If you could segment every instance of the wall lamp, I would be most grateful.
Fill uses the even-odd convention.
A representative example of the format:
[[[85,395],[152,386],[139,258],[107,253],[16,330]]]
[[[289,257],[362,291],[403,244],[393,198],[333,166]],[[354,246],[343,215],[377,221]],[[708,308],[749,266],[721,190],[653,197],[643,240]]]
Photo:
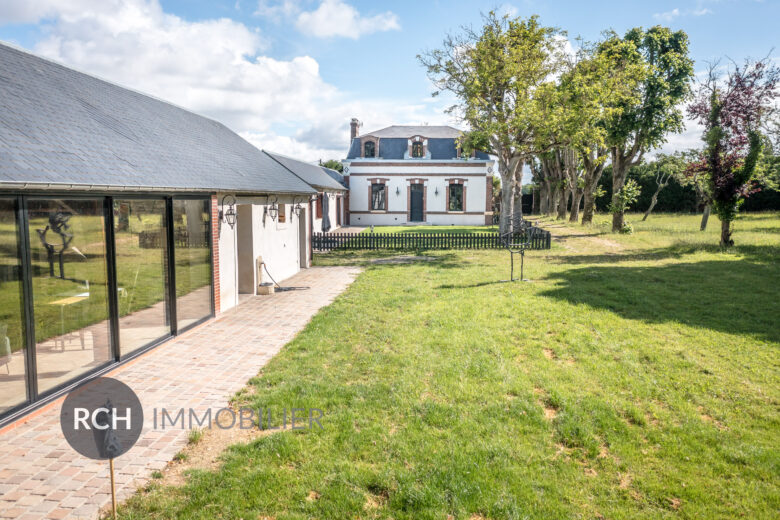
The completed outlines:
[[[437,196],[438,196],[439,192],[438,191],[438,186],[437,188],[436,186],[434,195]]]
[[[278,214],[279,210],[277,202],[278,202],[278,197],[275,197],[273,202],[271,203],[270,207],[266,208],[269,215],[272,219],[274,221],[276,221]]]
[[[300,217],[302,210],[303,209],[298,197],[296,197],[292,200],[294,204],[293,211],[296,216],[296,217]]]
[[[396,194],[397,196],[400,195],[400,189],[398,186],[396,189]]]
[[[220,221],[226,222],[232,230],[234,228],[236,221],[236,216],[235,207],[236,199],[231,195],[227,195],[222,198],[221,204],[221,208],[219,212],[219,217]],[[226,203],[228,206],[227,210],[225,210]]]

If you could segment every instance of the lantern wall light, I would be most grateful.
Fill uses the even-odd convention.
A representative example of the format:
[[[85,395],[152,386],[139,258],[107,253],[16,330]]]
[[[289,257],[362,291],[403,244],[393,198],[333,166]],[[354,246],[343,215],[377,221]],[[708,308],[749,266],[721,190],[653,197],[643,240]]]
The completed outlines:
[[[273,221],[276,221],[279,212],[278,203],[277,205],[278,199],[278,197],[275,197],[274,200],[268,208],[267,210],[270,217],[271,217]]]
[[[301,203],[298,198],[299,197],[297,197],[293,199],[294,206],[293,207],[293,211],[296,216],[296,217],[300,217],[303,208],[302,207]]]
[[[234,228],[236,221],[236,216],[235,207],[236,199],[231,195],[227,195],[222,198],[221,204],[221,208],[219,212],[219,217],[220,221],[227,223],[232,230]],[[227,203],[227,209],[224,208]]]

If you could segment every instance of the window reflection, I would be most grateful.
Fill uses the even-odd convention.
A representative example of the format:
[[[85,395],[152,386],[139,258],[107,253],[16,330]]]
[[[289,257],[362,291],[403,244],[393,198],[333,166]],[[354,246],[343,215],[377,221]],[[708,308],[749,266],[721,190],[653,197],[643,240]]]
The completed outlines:
[[[103,199],[29,199],[28,213],[34,309],[38,392],[42,393],[96,368],[112,359],[109,337],[106,255],[103,204]]]
[[[209,245],[209,236],[210,216],[208,199],[178,200],[173,201],[175,260],[175,272],[177,303],[177,328],[181,330],[206,317],[211,316],[211,253]]]
[[[18,236],[13,199],[0,199],[0,414],[27,401],[25,355],[25,344],[21,300],[21,271],[18,259]]]
[[[170,334],[170,315],[167,297],[167,236],[165,222],[165,200],[114,200],[114,235],[115,239],[120,351],[124,356]]]

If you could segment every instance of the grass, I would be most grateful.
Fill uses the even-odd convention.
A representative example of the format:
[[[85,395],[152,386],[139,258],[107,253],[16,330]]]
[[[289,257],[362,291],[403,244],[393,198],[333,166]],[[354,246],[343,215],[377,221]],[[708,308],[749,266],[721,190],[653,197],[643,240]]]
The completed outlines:
[[[438,226],[428,225],[413,225],[411,226],[374,226],[374,233],[416,234],[470,234],[493,233],[497,232],[498,226],[465,226],[443,225]],[[361,233],[371,233],[371,229],[367,228]]]
[[[367,268],[344,294],[317,314],[308,326],[249,383],[254,389],[240,393],[235,404],[276,409],[298,407],[324,409],[323,428],[273,434],[227,449],[217,471],[194,470],[183,487],[155,487],[130,499],[120,512],[121,519],[302,518],[484,519],[555,518],[776,518],[780,503],[780,339],[778,286],[780,282],[780,214],[745,215],[736,225],[736,248],[723,252],[718,247],[718,221],[700,234],[697,216],[654,215],[644,224],[634,215],[634,236],[608,234],[608,218],[600,216],[590,229],[543,221],[557,238],[552,250],[526,252],[526,283],[502,283],[508,276],[508,253],[501,251],[456,251],[422,252],[437,261],[406,264],[374,264],[370,254],[349,252],[319,256],[318,264],[361,264]]]

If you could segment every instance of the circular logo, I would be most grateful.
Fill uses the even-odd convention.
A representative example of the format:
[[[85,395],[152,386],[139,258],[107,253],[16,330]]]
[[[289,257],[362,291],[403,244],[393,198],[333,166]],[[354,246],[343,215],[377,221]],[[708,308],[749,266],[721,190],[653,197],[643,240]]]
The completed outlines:
[[[143,427],[143,410],[139,399],[130,387],[116,379],[102,377],[91,381],[71,392],[64,401],[60,416],[61,429],[67,441],[74,450],[88,458],[102,460],[118,457],[128,451],[139,438]]]

